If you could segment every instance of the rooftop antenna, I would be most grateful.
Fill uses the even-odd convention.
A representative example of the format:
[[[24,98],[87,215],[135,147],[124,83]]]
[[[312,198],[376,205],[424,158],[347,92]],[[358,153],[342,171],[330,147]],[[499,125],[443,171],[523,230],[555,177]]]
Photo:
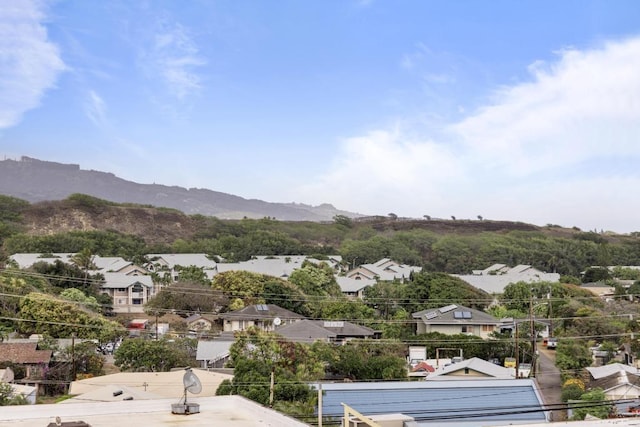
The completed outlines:
[[[199,394],[202,390],[202,385],[199,379],[190,367],[185,368],[185,373],[183,377],[184,393],[181,403],[172,404],[172,413],[186,415],[200,413],[199,404],[195,403],[188,403],[187,400],[188,392],[192,394]]]

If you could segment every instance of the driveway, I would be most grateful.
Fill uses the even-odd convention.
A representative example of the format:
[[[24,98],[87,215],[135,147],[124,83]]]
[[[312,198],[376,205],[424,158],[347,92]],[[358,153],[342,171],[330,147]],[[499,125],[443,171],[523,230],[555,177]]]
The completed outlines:
[[[539,348],[539,357],[538,370],[536,376],[540,391],[543,397],[545,404],[550,405],[556,405],[562,403],[561,398],[561,391],[562,381],[560,376],[560,372],[555,365],[555,351],[544,348]],[[566,420],[566,410],[553,410],[551,413],[552,421],[559,421]]]

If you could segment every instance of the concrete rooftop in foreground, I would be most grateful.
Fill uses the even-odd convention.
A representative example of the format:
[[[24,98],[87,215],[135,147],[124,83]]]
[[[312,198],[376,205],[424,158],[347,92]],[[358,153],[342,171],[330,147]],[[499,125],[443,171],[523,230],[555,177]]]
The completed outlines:
[[[216,425],[234,427],[270,426],[275,427],[303,427],[309,425],[238,396],[215,396],[217,397],[188,398],[188,403],[199,403],[201,413],[189,415],[177,415],[171,413],[171,404],[180,402],[176,399],[170,399],[68,404],[63,405],[57,404],[6,406],[0,411],[0,427],[45,427],[50,423],[54,423],[59,416],[62,422],[83,421],[93,427],[133,426],[158,427],[168,426],[195,427]]]

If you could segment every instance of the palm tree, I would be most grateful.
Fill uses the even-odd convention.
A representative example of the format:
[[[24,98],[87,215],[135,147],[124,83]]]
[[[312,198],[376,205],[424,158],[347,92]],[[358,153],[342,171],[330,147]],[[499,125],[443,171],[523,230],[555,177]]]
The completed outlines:
[[[84,285],[86,289],[87,284],[88,274],[89,270],[97,268],[93,261],[95,257],[89,248],[84,248],[79,252],[74,255],[70,258],[71,263],[75,265],[84,271]]]

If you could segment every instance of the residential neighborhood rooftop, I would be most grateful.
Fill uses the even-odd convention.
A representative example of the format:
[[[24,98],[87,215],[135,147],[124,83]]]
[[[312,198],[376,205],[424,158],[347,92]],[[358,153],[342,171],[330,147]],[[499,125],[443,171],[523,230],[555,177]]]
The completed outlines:
[[[208,427],[214,425],[233,427],[303,427],[309,425],[239,396],[194,397],[189,396],[188,401],[199,405],[199,413],[188,415],[171,414],[171,405],[178,402],[179,398],[153,400],[137,400],[112,402],[28,405],[22,406],[6,406],[0,413],[0,427],[45,427],[49,425],[56,425],[56,417],[62,423],[82,421],[93,427],[134,426],[157,427]]]

